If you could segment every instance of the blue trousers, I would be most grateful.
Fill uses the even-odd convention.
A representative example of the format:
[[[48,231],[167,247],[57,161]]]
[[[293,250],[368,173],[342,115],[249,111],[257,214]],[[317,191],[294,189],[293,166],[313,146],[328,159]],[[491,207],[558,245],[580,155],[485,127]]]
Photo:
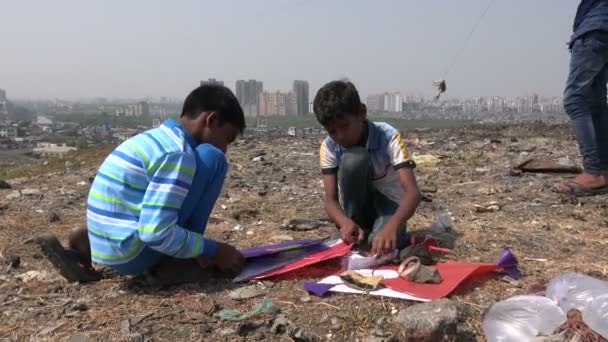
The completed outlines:
[[[608,69],[608,32],[600,31],[593,31],[573,41],[571,52],[570,70],[564,94],[564,108],[572,122],[583,161],[583,165],[586,172],[592,174],[597,174],[608,172],[608,114],[607,95]]]
[[[228,167],[224,153],[210,144],[202,144],[197,147],[195,155],[197,164],[196,172],[192,184],[179,212],[177,224],[184,228],[197,233],[204,234],[208,220],[221,191]],[[110,266],[116,271],[123,274],[140,274],[149,270],[158,264],[161,260],[167,256],[148,247],[144,247],[141,253],[128,263]]]

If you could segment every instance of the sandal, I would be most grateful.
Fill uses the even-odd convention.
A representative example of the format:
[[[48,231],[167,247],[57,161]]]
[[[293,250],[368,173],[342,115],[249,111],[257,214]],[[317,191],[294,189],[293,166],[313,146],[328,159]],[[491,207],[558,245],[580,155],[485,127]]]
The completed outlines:
[[[46,233],[37,237],[36,240],[42,252],[63,277],[72,282],[90,282],[100,280],[102,277],[100,273],[90,268],[83,265],[82,258],[83,257],[76,252],[71,250],[66,250],[59,242],[55,235]]]
[[[600,187],[594,188],[588,187],[571,181],[569,182],[565,182],[559,183],[553,186],[552,191],[562,194],[569,195],[577,197],[583,197],[601,195],[608,194],[608,185]],[[569,188],[567,190],[560,188],[560,185]]]

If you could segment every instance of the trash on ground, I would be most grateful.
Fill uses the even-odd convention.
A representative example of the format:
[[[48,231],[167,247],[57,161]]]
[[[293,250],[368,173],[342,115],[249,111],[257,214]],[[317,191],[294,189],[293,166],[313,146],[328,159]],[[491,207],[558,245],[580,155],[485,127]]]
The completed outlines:
[[[482,326],[485,334],[489,342],[514,342],[529,341],[540,334],[545,336],[550,335],[566,321],[566,315],[562,309],[552,300],[548,298],[539,296],[516,296],[497,303],[492,306],[486,315]]]
[[[229,293],[229,297],[234,300],[240,301],[264,295],[266,293],[262,287],[256,284],[254,284],[249,286],[240,288],[232,291]]]
[[[579,310],[582,314],[582,321],[591,329],[604,338],[608,338],[608,286],[608,282],[604,281],[579,273],[567,273],[551,280],[545,292],[545,296],[516,296],[495,304],[490,310],[483,321],[483,330],[489,342],[498,341],[502,342],[530,340],[540,334],[546,336],[552,334],[568,320],[567,313],[571,310]]]
[[[270,299],[264,298],[261,303],[256,305],[249,311],[244,313],[234,310],[225,309],[218,312],[213,316],[215,316],[223,320],[236,321],[246,320],[259,314],[269,314],[273,315],[277,314],[281,311],[279,307],[273,303]]]
[[[340,279],[344,282],[344,284],[352,288],[363,291],[372,291],[377,289],[382,281],[384,277],[371,275],[372,276],[365,276],[361,274],[354,271],[347,271],[339,275]]]
[[[581,173],[582,169],[578,166],[574,165],[566,165],[555,161],[542,159],[529,159],[525,161],[514,167],[515,170],[519,170],[523,172],[540,173]]]
[[[304,231],[313,230],[323,226],[326,226],[329,222],[320,220],[302,219],[293,219],[284,223],[280,228],[284,230]]]

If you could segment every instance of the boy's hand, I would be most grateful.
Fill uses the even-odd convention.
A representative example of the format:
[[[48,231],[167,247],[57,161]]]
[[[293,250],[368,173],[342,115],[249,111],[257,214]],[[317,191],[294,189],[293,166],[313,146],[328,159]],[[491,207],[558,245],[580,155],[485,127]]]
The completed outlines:
[[[221,271],[230,275],[235,275],[239,274],[243,266],[245,259],[237,249],[229,244],[218,242],[216,254],[212,261]]]
[[[363,230],[354,222],[352,220],[348,220],[341,224],[340,225],[340,236],[343,242],[347,244],[352,244],[361,242],[364,238],[365,235]]]
[[[370,250],[371,255],[381,255],[389,253],[396,249],[397,245],[397,233],[398,229],[386,225],[373,239],[371,251]]]

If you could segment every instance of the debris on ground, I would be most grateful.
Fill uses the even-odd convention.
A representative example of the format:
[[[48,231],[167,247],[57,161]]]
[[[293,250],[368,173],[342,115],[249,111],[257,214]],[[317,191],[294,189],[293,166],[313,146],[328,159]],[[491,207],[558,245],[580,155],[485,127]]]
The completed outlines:
[[[11,189],[11,185],[7,182],[4,180],[0,179],[0,189]]]
[[[292,219],[285,222],[281,227],[281,229],[287,230],[304,231],[313,230],[323,226],[329,225],[327,221],[316,220],[304,219]]]
[[[294,322],[288,319],[285,315],[281,314],[274,318],[271,323],[270,329],[271,333],[276,334],[285,334],[292,340],[296,342],[315,342],[320,340],[320,338],[314,335],[307,333],[301,328],[297,326]]]
[[[534,159],[529,159],[514,167],[515,170],[519,170],[523,172],[538,173],[571,173],[576,174],[582,172],[581,166],[564,164],[552,160]]]
[[[409,337],[427,341],[439,341],[449,336],[456,336],[459,317],[459,307],[457,303],[449,299],[442,299],[436,301],[413,305],[399,312],[396,320]]]
[[[256,297],[265,295],[266,291],[262,287],[257,284],[254,284],[249,286],[240,288],[235,290],[231,291],[228,296],[233,300],[240,301]]]
[[[492,305],[515,295],[544,293],[548,281],[568,272],[579,272],[605,279],[608,251],[605,245],[608,222],[607,195],[573,200],[549,192],[547,187],[571,176],[567,173],[545,173],[516,170],[515,176],[509,176],[508,169],[528,159],[547,160],[572,167],[580,160],[571,125],[527,122],[519,124],[487,124],[445,129],[401,129],[405,142],[418,141],[418,146],[408,145],[412,158],[420,164],[414,169],[420,189],[433,197],[422,203],[408,223],[408,233],[422,240],[430,234],[440,246],[451,250],[441,258],[471,262],[494,261],[501,246],[511,246],[520,259],[523,277],[518,280],[520,288],[501,280],[502,274],[468,281],[448,297],[467,311],[460,325],[470,328],[470,338],[454,339],[460,341],[483,340],[482,322],[487,311]],[[3,318],[0,328],[0,340],[15,341],[43,340],[66,341],[71,335],[84,334],[91,340],[128,340],[130,335],[118,328],[128,317],[157,313],[132,326],[133,342],[142,336],[147,340],[222,340],[243,339],[238,333],[238,324],[259,318],[233,322],[213,317],[216,308],[247,312],[264,297],[240,301],[231,300],[227,294],[239,286],[230,280],[205,275],[197,282],[185,284],[134,282],[131,278],[103,272],[103,280],[89,283],[71,283],[63,280],[37,246],[25,242],[42,233],[51,233],[66,242],[70,229],[85,222],[87,188],[101,163],[114,146],[98,146],[69,153],[60,161],[50,158],[27,158],[19,162],[0,158],[0,170],[16,176],[1,176],[12,188],[0,190],[0,253],[4,258],[0,263],[0,312]],[[328,220],[323,205],[323,189],[318,163],[318,152],[322,134],[288,137],[276,133],[260,135],[247,132],[231,146],[227,156],[230,166],[222,193],[211,215],[205,234],[210,238],[235,245],[238,249],[304,239],[334,238],[337,230]],[[303,268],[302,276],[295,279],[270,278],[275,284],[265,295],[282,308],[289,318],[305,331],[336,341],[363,341],[371,336],[379,317],[388,316],[384,330],[396,333],[396,341],[405,340],[395,314],[412,305],[412,301],[395,298],[339,294],[309,300],[302,289],[303,279],[318,281],[322,279]],[[299,218],[325,222],[309,230],[278,230],[285,222]],[[70,310],[75,317],[65,318],[63,309],[85,297],[96,298],[85,302],[91,309],[81,312]],[[262,326],[245,337],[252,340],[288,338],[283,335],[272,335]],[[47,272],[51,278],[41,281],[35,276],[26,283],[17,277],[30,271]],[[501,210],[488,213],[477,213],[474,206],[492,202],[497,202]],[[435,233],[432,222],[442,213],[452,221]],[[10,255],[20,256],[20,264],[5,272]],[[60,214],[60,223],[49,223],[53,210]],[[265,161],[253,161],[262,151]],[[332,329],[331,317],[336,317],[336,329]],[[213,300],[212,309],[207,310],[208,298]],[[268,320],[263,313],[258,320]],[[65,160],[71,163],[67,172]]]
[[[269,314],[273,315],[277,314],[282,310],[276,305],[269,298],[264,298],[261,302],[253,307],[250,311],[243,313],[233,310],[225,309],[220,311],[215,314],[215,316],[223,320],[236,321],[240,321],[245,320],[260,314]]]

